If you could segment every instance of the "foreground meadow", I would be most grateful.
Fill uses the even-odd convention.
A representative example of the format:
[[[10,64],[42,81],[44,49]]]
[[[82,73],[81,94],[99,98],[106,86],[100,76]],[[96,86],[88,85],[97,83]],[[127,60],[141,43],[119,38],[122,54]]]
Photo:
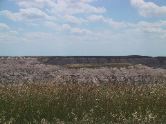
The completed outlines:
[[[65,84],[61,85],[49,84],[42,85],[36,84],[29,84],[27,85],[4,86],[0,86],[0,123],[13,124],[22,124],[26,123],[33,124],[51,124],[55,123],[60,124],[68,124],[72,123],[89,124],[97,123],[101,124],[124,123],[128,124],[139,123],[153,124],[158,123],[166,124],[166,85],[157,84],[141,85],[119,84],[99,85],[99,86],[92,84]]]

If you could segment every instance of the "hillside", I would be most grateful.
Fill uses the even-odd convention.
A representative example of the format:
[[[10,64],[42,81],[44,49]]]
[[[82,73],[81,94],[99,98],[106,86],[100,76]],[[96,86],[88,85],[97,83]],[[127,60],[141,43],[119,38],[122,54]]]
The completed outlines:
[[[128,56],[124,57],[0,57],[0,83],[3,84],[24,83],[28,83],[37,82],[44,83],[48,82],[55,83],[93,83],[97,84],[104,83],[162,83],[166,81],[166,58],[162,57],[158,57],[154,58],[153,57],[137,56]]]
[[[166,68],[166,57],[156,57],[140,56],[135,55],[131,56],[89,56],[91,57],[86,56],[78,57],[79,56],[71,57],[41,57],[40,56],[39,61],[43,62],[47,64],[56,64],[60,65],[67,64],[80,64],[91,63],[95,64],[108,63],[123,63],[140,64],[146,65],[148,66],[158,68],[158,67],[162,68]]]

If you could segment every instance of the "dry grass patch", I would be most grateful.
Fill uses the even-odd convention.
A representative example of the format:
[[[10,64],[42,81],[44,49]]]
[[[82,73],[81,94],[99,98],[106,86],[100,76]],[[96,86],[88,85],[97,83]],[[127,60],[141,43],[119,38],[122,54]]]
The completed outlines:
[[[30,123],[68,123],[86,123],[90,124],[97,123],[136,123],[166,123],[166,85],[126,85],[122,84],[112,85],[102,85],[98,86],[91,84],[92,85],[82,84],[74,84],[54,85],[48,84],[42,85],[36,84],[29,84],[31,85],[14,86],[10,86],[0,87],[0,123],[11,123],[15,124]]]

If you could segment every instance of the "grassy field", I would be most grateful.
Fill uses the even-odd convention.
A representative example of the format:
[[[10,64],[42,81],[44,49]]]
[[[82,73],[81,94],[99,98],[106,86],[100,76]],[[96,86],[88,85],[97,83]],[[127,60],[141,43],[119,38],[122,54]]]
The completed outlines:
[[[120,124],[118,123],[127,124],[138,124],[142,123],[151,124],[161,123],[166,124],[166,85],[125,85],[121,84],[115,85],[99,85],[101,86],[82,84],[83,85],[76,84],[54,85],[49,84],[45,85],[41,85],[29,84],[30,85],[14,86],[0,86],[0,123],[13,124],[34,124],[50,124],[54,123],[61,124],[113,124],[111,123]]]

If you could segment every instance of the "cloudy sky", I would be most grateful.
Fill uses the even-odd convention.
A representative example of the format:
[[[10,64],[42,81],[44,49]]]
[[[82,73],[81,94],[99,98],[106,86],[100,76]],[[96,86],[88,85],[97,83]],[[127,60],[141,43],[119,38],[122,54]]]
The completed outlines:
[[[89,56],[95,55],[99,56],[120,55],[139,55],[162,56],[166,56],[166,0],[0,0],[0,56],[20,56],[35,55],[48,56],[46,55],[55,56],[72,56],[76,55]]]

